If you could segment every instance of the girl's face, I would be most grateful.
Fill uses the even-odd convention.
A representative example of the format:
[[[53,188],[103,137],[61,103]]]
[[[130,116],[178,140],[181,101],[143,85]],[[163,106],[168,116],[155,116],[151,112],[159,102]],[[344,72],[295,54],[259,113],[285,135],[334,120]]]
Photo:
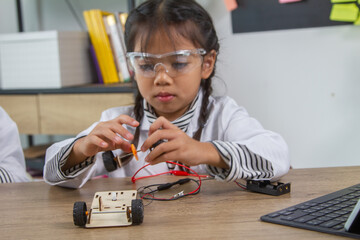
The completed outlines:
[[[190,70],[172,77],[170,72],[166,72],[167,68],[169,68],[169,64],[164,62],[165,63],[159,62],[155,68],[155,76],[150,76],[150,77],[135,73],[135,77],[140,93],[144,98],[154,109],[158,116],[163,116],[170,121],[173,121],[185,113],[188,109],[191,103],[196,96],[200,86],[201,79],[207,79],[212,72],[216,56],[215,50],[210,53],[203,57],[199,55],[197,56],[197,60],[194,57],[194,61],[198,61],[200,62],[194,65],[195,67]],[[164,54],[182,50],[193,50],[198,48],[193,43],[182,37],[177,35],[175,44],[165,35],[159,32],[151,38],[146,50],[147,53],[152,54]],[[135,45],[134,52],[141,52],[141,43],[139,39]],[[146,68],[146,63],[143,63],[142,67]],[[164,59],[171,59],[171,55],[170,57],[165,57]]]

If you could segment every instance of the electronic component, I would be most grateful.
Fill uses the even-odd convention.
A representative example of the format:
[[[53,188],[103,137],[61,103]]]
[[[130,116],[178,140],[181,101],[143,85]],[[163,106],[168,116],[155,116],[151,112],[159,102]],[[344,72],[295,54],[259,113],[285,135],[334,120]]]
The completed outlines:
[[[128,154],[115,156],[114,155],[112,151],[105,151],[102,155],[103,160],[105,168],[108,172],[115,171],[118,167],[122,167],[124,161],[126,163],[131,159],[128,157],[134,156],[137,161],[139,160],[137,153],[138,152],[142,150],[137,150],[134,144],[131,144],[131,153],[126,153]],[[151,151],[160,144],[166,141],[160,140],[150,147],[150,151]]]
[[[289,183],[285,183],[277,182],[271,183],[271,182],[267,180],[261,181],[251,180],[247,180],[247,182],[246,189],[252,191],[266,194],[276,196],[282,195],[290,192],[290,188],[291,184]]]

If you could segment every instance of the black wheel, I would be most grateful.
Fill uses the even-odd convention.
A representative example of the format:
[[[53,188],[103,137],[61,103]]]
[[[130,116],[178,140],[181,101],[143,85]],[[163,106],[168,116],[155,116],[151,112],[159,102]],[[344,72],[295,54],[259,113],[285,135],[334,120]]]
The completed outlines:
[[[85,226],[87,219],[87,214],[86,216],[87,208],[86,203],[84,202],[76,202],[74,203],[73,212],[73,220],[75,225],[78,226]]]
[[[144,207],[143,203],[141,199],[133,199],[131,205],[132,225],[138,225],[142,223],[143,222],[144,214]]]
[[[107,151],[103,153],[102,156],[105,168],[108,172],[111,172],[117,169],[117,164],[114,160],[114,155],[112,151]]]

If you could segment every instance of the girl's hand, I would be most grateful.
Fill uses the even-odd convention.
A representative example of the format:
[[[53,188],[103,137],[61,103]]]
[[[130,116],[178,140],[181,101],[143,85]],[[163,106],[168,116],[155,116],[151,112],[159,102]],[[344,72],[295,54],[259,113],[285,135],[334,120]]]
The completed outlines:
[[[178,161],[189,166],[192,166],[202,164],[207,164],[220,166],[224,166],[219,164],[220,162],[226,165],[221,158],[214,146],[210,143],[205,143],[197,141],[190,137],[185,133],[166,119],[163,117],[159,117],[150,127],[149,132],[149,136],[140,149],[144,152],[161,139],[166,139],[167,141],[157,146],[154,150],[149,153],[145,160],[153,165],[161,162],[170,161]]]
[[[98,123],[92,131],[86,136],[76,141],[70,154],[65,164],[62,168],[63,171],[72,167],[82,162],[87,158],[93,156],[99,152],[104,151],[119,149],[121,149],[126,152],[131,152],[131,145],[127,140],[131,141],[134,136],[122,126],[125,124],[136,128],[140,124],[136,120],[126,115],[121,115],[113,120]]]
[[[131,152],[131,145],[127,140],[131,141],[133,139],[133,135],[127,130],[123,126],[123,124],[129,125],[136,128],[139,124],[136,120],[126,115],[120,115],[120,116],[112,120],[98,123],[94,129],[86,136],[78,141],[74,146],[78,151],[80,153],[87,157],[93,156],[99,152],[104,151],[119,149],[121,149],[126,152]]]

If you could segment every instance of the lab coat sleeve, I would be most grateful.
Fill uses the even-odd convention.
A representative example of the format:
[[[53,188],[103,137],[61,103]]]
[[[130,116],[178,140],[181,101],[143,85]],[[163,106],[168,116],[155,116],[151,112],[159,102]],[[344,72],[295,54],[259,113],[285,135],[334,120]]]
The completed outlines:
[[[29,181],[28,175],[27,175],[25,167],[25,161],[18,130],[16,123],[12,120],[4,110],[0,106],[0,183],[23,182]]]
[[[227,100],[221,107],[222,113],[216,115],[222,117],[218,118],[217,124],[220,134],[218,139],[211,141],[219,153],[224,162],[228,165],[228,169],[219,168],[211,166],[207,166],[208,171],[219,179],[225,181],[234,181],[238,179],[276,180],[288,172],[290,165],[288,150],[287,144],[279,134],[265,130],[257,120],[250,117],[244,108],[239,107],[232,98]]]
[[[81,133],[75,138],[71,138],[54,144],[47,149],[45,157],[44,176],[44,181],[51,185],[56,185],[64,187],[75,188],[79,188],[85,184],[94,174],[94,169],[92,170],[95,161],[93,157],[87,159],[83,162],[75,166],[68,171],[64,172],[60,169],[66,162],[72,149],[75,142],[80,138],[88,134],[94,126],[91,126],[90,128]]]
[[[83,162],[64,172],[60,168],[65,164],[74,144],[78,139],[87,135],[92,131],[99,122],[97,122],[76,136],[76,138],[71,138],[54,144],[47,149],[46,153],[44,171],[44,179],[48,184],[71,188],[80,188],[90,179],[95,176],[105,174],[106,172],[102,159],[102,152],[98,153],[94,156],[87,159]],[[125,107],[120,107],[118,108],[108,109],[102,113],[100,121],[107,121],[113,119],[121,114],[129,114],[133,108]]]

